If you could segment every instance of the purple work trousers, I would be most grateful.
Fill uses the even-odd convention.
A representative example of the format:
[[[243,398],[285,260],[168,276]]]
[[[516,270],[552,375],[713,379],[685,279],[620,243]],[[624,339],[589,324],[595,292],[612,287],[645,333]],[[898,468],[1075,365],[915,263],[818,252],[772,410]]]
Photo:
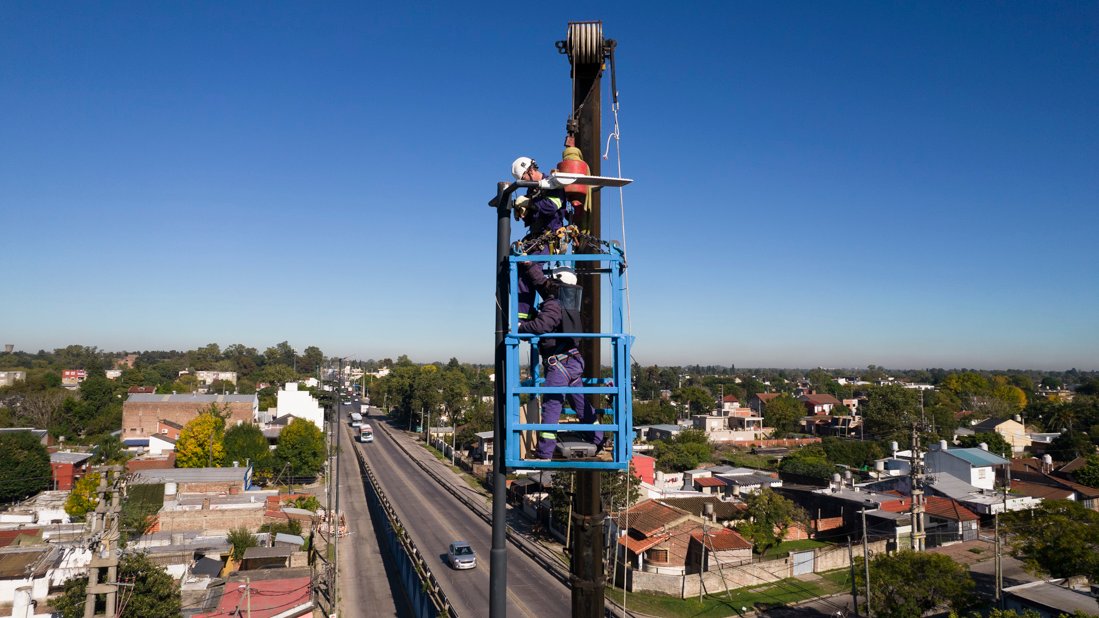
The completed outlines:
[[[578,353],[543,357],[546,387],[579,387],[583,385],[584,361]],[[565,394],[544,394],[542,398],[541,422],[547,424],[559,423],[563,407]],[[593,424],[596,420],[596,412],[583,393],[568,394],[571,405],[576,412],[580,423]],[[537,456],[542,459],[552,459],[556,445],[556,433],[551,431],[539,431],[538,436]],[[603,440],[603,432],[596,430],[587,440],[597,445],[601,445]]]

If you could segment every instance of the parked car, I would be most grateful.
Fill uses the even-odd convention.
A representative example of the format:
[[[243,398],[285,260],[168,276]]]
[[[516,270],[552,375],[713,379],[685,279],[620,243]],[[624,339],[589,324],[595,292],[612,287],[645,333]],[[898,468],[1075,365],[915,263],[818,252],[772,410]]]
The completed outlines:
[[[476,567],[476,555],[472,547],[466,541],[456,541],[449,544],[448,555],[448,560],[452,568],[457,569],[471,569]]]

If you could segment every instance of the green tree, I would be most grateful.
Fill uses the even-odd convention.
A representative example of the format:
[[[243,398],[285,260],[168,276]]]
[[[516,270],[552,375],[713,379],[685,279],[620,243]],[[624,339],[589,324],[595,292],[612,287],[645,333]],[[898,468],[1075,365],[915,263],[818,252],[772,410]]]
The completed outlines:
[[[920,616],[933,609],[946,605],[955,610],[963,609],[971,603],[974,584],[965,567],[943,554],[904,550],[892,555],[882,553],[875,556],[870,560],[871,603],[874,616],[881,618],[910,618]],[[866,589],[862,557],[857,557],[856,581],[860,591]]]
[[[117,580],[133,585],[126,587],[128,597],[125,614],[145,618],[178,618],[181,613],[181,598],[179,586],[171,575],[154,563],[143,553],[124,553],[119,563]],[[58,610],[63,618],[83,618],[87,581],[86,576],[81,575],[68,580],[64,585],[64,591],[52,605]],[[105,613],[106,595],[97,595],[96,616]]]
[[[231,558],[236,561],[242,560],[247,549],[259,546],[258,538],[247,527],[238,527],[230,530],[227,536],[227,539],[231,546]]]
[[[315,512],[321,508],[319,500],[314,496],[298,496],[298,497],[290,501],[290,503],[293,507]]]
[[[1045,500],[1034,509],[1006,513],[1002,518],[1002,523],[1011,547],[1012,554],[1023,562],[1027,570],[1056,578],[1084,575],[1093,580],[1099,579],[1099,512],[1093,511],[1074,501],[1060,500]]]
[[[655,440],[655,456],[657,460],[657,466],[663,471],[684,471],[696,468],[703,462],[711,461],[712,455],[712,448],[705,433],[699,430],[689,429],[680,432],[668,440]]]
[[[223,417],[211,410],[207,409],[185,425],[181,431],[176,446],[176,468],[220,467],[224,461],[224,452],[223,440],[225,428],[225,421]]]
[[[828,461],[837,464],[842,464],[853,467],[859,468],[872,465],[876,460],[885,457],[885,451],[880,443],[872,441],[858,441],[836,437],[824,437],[822,441],[822,446]]]
[[[898,386],[883,386],[881,387],[871,387],[868,392],[868,400],[865,406],[861,406],[867,434],[882,440],[895,440],[904,445],[908,445],[910,438],[911,423],[919,417],[919,394],[914,390]]]
[[[243,467],[247,462],[251,462],[257,472],[271,469],[271,454],[266,438],[259,427],[252,423],[242,423],[229,428],[225,433],[223,438],[224,462],[236,461]]]
[[[1012,448],[1010,444],[999,433],[993,432],[986,432],[965,436],[958,436],[958,445],[965,448],[976,448],[982,443],[986,444],[989,452],[997,454],[1011,456]]]
[[[264,350],[264,357],[267,364],[281,364],[289,367],[293,367],[296,361],[296,352],[286,340]]]
[[[1099,488],[1099,455],[1091,455],[1084,466],[1073,473],[1073,478],[1075,481],[1093,488]]]
[[[120,464],[125,462],[131,457],[126,451],[124,445],[119,437],[113,434],[104,434],[98,441],[95,447],[95,462],[101,464]]]
[[[781,543],[790,529],[796,526],[808,526],[808,515],[802,508],[786,498],[765,487],[759,492],[748,495],[746,499],[746,520],[736,527],[740,533],[752,541],[756,552],[762,556],[767,550]]]
[[[710,414],[714,408],[715,398],[711,392],[704,387],[691,385],[678,388],[674,391],[672,396],[673,400],[682,406],[686,414]]]
[[[1095,453],[1095,447],[1086,433],[1073,430],[1069,430],[1064,432],[1052,441],[1045,452],[1055,460],[1067,462],[1079,457],[1086,457]]]
[[[780,472],[820,480],[829,480],[836,469],[835,465],[829,460],[823,448],[814,444],[800,449],[783,458],[779,465]]]
[[[72,491],[66,499],[64,507],[67,514],[74,518],[82,519],[86,513],[95,509],[98,504],[98,494],[97,490],[100,482],[101,474],[94,472],[86,475],[75,482]]]
[[[671,403],[661,398],[647,401],[635,401],[633,407],[634,426],[664,424],[670,424],[676,422],[676,408]]]
[[[52,482],[52,472],[49,455],[46,449],[35,436],[28,431],[0,433],[0,503],[7,503],[21,500],[49,488]]]
[[[288,465],[289,473],[294,476],[309,476],[315,474],[323,468],[326,455],[326,448],[324,436],[320,430],[311,421],[295,418],[281,432],[274,455],[276,470]]]
[[[323,366],[325,358],[323,352],[317,346],[310,346],[305,348],[302,355],[299,360],[297,369],[300,373],[311,375],[315,373],[319,368]]]
[[[789,394],[783,394],[766,403],[763,414],[765,426],[775,428],[774,437],[783,437],[797,430],[800,420],[807,414],[804,404]]]

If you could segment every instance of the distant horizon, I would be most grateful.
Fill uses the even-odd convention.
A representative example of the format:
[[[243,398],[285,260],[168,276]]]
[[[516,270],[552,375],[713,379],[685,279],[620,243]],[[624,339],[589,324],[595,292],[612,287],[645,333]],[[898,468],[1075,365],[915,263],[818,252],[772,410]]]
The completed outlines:
[[[1074,370],[1084,373],[1099,372],[1099,368],[1075,366],[1056,367],[1022,366],[1010,366],[992,367],[972,365],[948,365],[942,364],[917,366],[890,365],[870,362],[860,366],[842,365],[763,365],[701,361],[677,362],[649,362],[641,363],[634,359],[639,366],[684,367],[694,366],[734,368],[738,371],[745,370],[805,370],[822,369],[826,371],[849,371],[853,373],[865,372],[872,366],[885,371],[916,371],[938,369],[946,371],[1031,372],[1066,372]],[[254,345],[242,342],[221,343],[209,341],[203,344],[180,347],[161,348],[153,347],[112,349],[86,344],[74,343],[48,348],[41,347],[32,351],[16,346],[12,353],[36,354],[40,351],[51,353],[72,345],[95,348],[98,353],[106,355],[140,354],[150,352],[172,352],[185,353],[213,343],[217,344],[222,351],[229,345],[240,344],[253,349],[262,355],[265,349],[286,340],[298,355],[306,346],[296,346],[288,338],[261,345]],[[344,358],[360,362],[371,361],[379,362],[387,357],[395,362],[401,356],[406,356],[415,364],[422,365],[440,363],[444,364],[455,357],[460,363],[476,365],[492,366],[493,360],[481,361],[464,359],[460,356],[452,354],[426,361],[406,353],[383,354],[377,355],[335,354],[318,345],[327,359]],[[0,356],[7,354],[0,348]]]

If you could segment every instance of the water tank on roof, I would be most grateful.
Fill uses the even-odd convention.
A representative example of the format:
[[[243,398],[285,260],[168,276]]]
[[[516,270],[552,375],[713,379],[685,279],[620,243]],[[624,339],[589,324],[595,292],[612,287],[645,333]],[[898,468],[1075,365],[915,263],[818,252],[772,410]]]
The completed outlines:
[[[880,460],[875,462],[875,470],[879,472],[883,472],[885,469],[885,462]]]
[[[897,450],[898,452],[898,443],[895,441],[891,441],[890,446],[891,450],[895,457]]]
[[[940,450],[944,451],[948,450],[948,442],[945,440],[940,440],[939,442],[939,446]]]
[[[1051,456],[1047,454],[1046,454],[1042,456],[1042,461],[1043,463],[1048,465],[1052,465],[1053,461]]]
[[[983,443],[979,443],[978,447],[982,450],[984,451],[988,451],[988,447],[987,443],[981,442]]]
[[[167,498],[169,496],[174,497],[177,492],[177,482],[166,482],[164,488],[164,494]]]

